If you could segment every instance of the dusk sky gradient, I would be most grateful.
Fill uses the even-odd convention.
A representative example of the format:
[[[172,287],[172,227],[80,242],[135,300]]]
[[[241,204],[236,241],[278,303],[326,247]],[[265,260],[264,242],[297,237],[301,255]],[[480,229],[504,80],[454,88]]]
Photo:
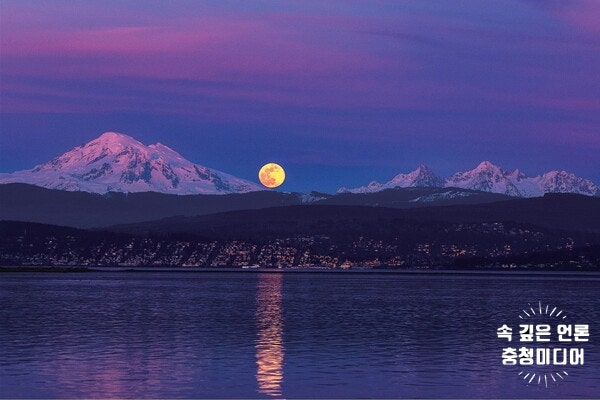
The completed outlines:
[[[328,191],[367,184],[371,180],[387,181],[397,173],[412,171],[422,162],[442,176],[476,167],[480,160],[489,160],[508,170],[518,168],[530,176],[554,169],[566,170],[600,184],[600,0],[462,1],[178,1],[1,1],[0,6],[0,173],[30,168],[108,131],[123,132],[147,144],[160,141],[197,163],[257,182],[257,170],[266,162],[275,161],[286,168],[287,179],[281,190]]]

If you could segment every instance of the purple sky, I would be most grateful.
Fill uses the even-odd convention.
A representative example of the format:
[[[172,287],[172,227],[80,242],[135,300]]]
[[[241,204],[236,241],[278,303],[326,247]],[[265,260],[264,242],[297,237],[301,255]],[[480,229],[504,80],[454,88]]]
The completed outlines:
[[[276,2],[250,1],[51,1],[3,0],[0,6],[0,112],[0,171],[7,172],[31,167],[110,130],[126,133],[145,143],[163,142],[194,162],[256,181],[259,166],[272,160],[286,167],[288,179],[282,190],[335,190],[340,186],[358,186],[373,180],[387,181],[398,172],[408,172],[424,162],[441,175],[472,168],[485,158],[508,170],[518,168],[531,175],[561,168],[600,183],[600,0],[465,1],[298,1]]]

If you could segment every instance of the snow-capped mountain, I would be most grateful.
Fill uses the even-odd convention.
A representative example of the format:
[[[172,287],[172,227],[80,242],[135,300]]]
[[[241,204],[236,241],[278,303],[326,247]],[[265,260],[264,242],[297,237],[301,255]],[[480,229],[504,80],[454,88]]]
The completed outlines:
[[[550,171],[536,178],[533,178],[537,185],[542,189],[543,193],[574,193],[600,196],[600,187],[593,182],[589,180],[578,177],[574,174],[563,171]]]
[[[96,193],[117,192],[143,192],[150,191],[174,194],[217,194],[238,193],[263,190],[258,184],[190,162],[174,150],[160,143],[146,146],[132,137],[120,133],[106,132],[99,137],[62,155],[31,169],[0,175],[0,184],[17,182],[70,191],[83,191]]]
[[[446,180],[445,185],[451,187],[455,187],[497,193],[506,194],[512,196],[521,196],[520,192],[508,175],[499,167],[488,161],[483,161],[474,169],[470,171],[456,173]]]
[[[457,172],[445,180],[438,177],[428,168],[423,166],[408,174],[399,174],[386,183],[373,182],[366,186],[353,189],[342,188],[337,192],[369,193],[397,187],[453,187],[502,194],[519,197],[535,197],[542,196],[546,193],[574,193],[593,196],[600,196],[600,188],[593,182],[564,171],[551,171],[539,176],[529,177],[518,170],[507,172],[488,161],[483,161],[475,169],[464,172]]]
[[[444,180],[432,172],[431,169],[424,165],[420,165],[416,170],[406,174],[398,174],[386,183],[381,183],[374,181],[365,186],[353,189],[339,188],[338,193],[348,192],[355,193],[369,193],[397,187],[405,188],[406,187],[444,187]]]

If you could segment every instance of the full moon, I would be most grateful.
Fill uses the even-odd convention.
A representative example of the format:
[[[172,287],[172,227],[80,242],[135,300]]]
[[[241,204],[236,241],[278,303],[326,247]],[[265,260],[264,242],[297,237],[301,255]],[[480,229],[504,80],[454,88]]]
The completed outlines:
[[[279,186],[284,182],[285,178],[285,172],[283,168],[279,164],[273,163],[270,163],[263,165],[258,174],[260,182],[265,186],[269,188],[275,188]]]

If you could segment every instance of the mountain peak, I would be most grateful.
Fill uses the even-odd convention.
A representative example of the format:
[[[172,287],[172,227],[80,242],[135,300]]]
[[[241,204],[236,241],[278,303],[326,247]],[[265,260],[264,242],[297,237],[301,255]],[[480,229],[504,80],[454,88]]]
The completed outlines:
[[[600,188],[594,182],[578,177],[572,173],[564,171],[553,170],[546,173],[539,177],[535,178],[538,183],[543,189],[543,193],[576,193],[594,196],[600,195]]]
[[[90,143],[95,142],[101,142],[105,143],[110,142],[127,142],[134,141],[140,143],[132,137],[125,134],[120,133],[110,131],[112,132],[106,132],[102,134],[97,138],[96,139],[91,141]]]
[[[141,149],[146,147],[142,143],[130,136],[121,133],[113,132],[105,132],[105,133],[83,145],[82,148],[91,149],[86,151],[96,151],[92,149],[98,149],[97,151],[103,151],[99,149],[104,149],[110,153],[120,151],[127,147],[131,147]]]
[[[127,138],[131,139],[132,137],[122,133],[112,131],[108,131],[103,133],[97,138],[100,139],[106,139],[123,138]]]
[[[474,170],[474,171],[491,170],[500,170],[502,169],[489,161],[482,161]]]
[[[396,186],[407,187],[439,187],[443,186],[443,179],[439,177],[427,166],[421,163],[417,169],[407,174],[400,174],[394,177],[388,184],[396,184]]]
[[[191,162],[167,146],[158,143],[154,145],[146,146],[132,137],[118,132],[105,132],[97,138],[83,145],[72,149],[62,155],[31,169],[0,176],[0,183],[10,183],[15,182],[28,183],[49,188],[73,191],[85,191],[97,193],[105,193],[109,191],[128,192],[144,192],[149,191],[178,194],[225,194],[264,190],[260,185]]]
[[[408,187],[442,187],[444,183],[443,179],[437,176],[430,168],[423,164],[421,164],[417,169],[409,173],[402,173],[395,176],[390,180],[383,184],[373,181],[366,186],[353,189],[342,188],[337,192],[368,193],[375,192],[386,189],[391,189],[399,187],[403,188]]]
[[[474,169],[470,171],[456,173],[446,180],[446,186],[458,187],[459,188],[498,193],[520,197],[523,195],[508,176],[506,172],[489,161],[483,161]]]
[[[573,193],[588,195],[600,195],[600,188],[593,182],[564,171],[550,171],[541,176],[533,177],[528,177],[518,169],[509,173],[489,161],[483,161],[472,170],[456,173],[445,180],[436,176],[426,165],[422,164],[414,171],[407,174],[402,173],[397,175],[388,182],[377,186],[372,184],[354,189],[343,188],[345,192],[362,193],[368,193],[396,187],[454,187],[501,194],[519,197],[538,197],[550,192]]]

